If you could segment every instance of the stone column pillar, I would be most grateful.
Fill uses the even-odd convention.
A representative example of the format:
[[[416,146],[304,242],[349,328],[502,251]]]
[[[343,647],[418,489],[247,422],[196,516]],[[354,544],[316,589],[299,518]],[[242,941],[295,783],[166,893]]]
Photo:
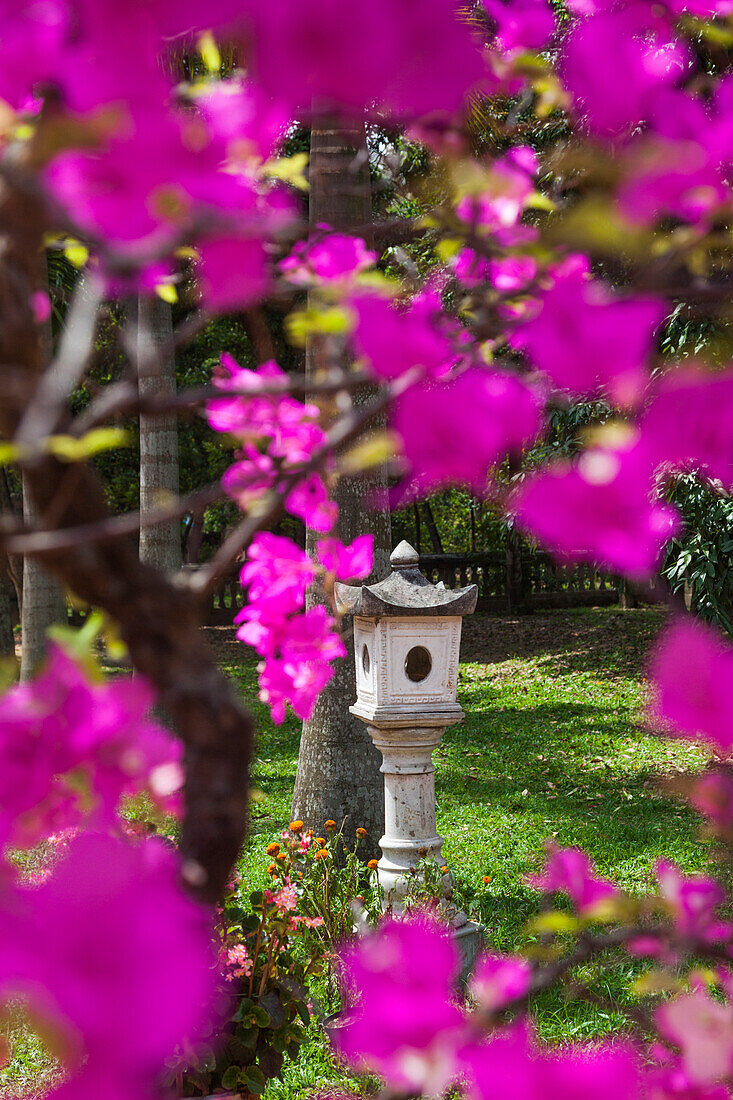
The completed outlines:
[[[396,902],[405,893],[405,874],[428,853],[442,866],[442,838],[437,834],[435,800],[434,769],[431,752],[439,745],[446,726],[429,726],[409,728],[380,727],[368,725],[369,734],[384,758],[380,771],[384,774],[385,831],[380,841],[379,881],[388,899]]]

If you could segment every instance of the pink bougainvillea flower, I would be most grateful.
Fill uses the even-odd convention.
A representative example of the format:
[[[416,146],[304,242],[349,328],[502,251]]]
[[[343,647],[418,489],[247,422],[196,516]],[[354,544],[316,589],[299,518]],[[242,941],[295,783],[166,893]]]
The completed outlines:
[[[269,532],[264,532],[254,536],[247,553],[247,560],[240,573],[241,584],[248,587],[249,597],[252,601],[279,600],[282,596],[295,609],[301,605],[307,588],[318,571],[310,557],[289,538],[275,535]]]
[[[502,1010],[508,1003],[525,995],[530,989],[532,970],[527,960],[514,956],[485,954],[479,960],[471,976],[469,987],[469,993],[482,1009],[493,1012]]]
[[[351,1003],[346,1025],[339,1029],[336,1041],[341,1054],[353,1065],[376,1072],[393,1087],[419,1092],[427,1083],[439,1093],[453,1072],[451,1052],[461,1038],[463,1019],[453,997],[460,962],[455,947],[446,929],[425,917],[401,920],[385,919],[376,931],[348,949],[344,957],[342,983],[344,995]]]
[[[338,580],[361,579],[368,577],[373,567],[374,535],[365,534],[357,537],[350,545],[345,545],[337,539],[331,538],[319,541],[317,545],[318,559],[326,571],[333,574]]]
[[[241,77],[207,83],[205,91],[196,95],[196,106],[206,120],[210,132],[222,146],[222,151],[231,166],[248,170],[273,156],[288,126],[289,119],[281,106],[267,99],[261,89]]]
[[[199,259],[196,268],[202,303],[206,308],[214,312],[227,312],[244,309],[265,295],[269,282],[264,245],[261,240],[251,238],[237,239],[235,235],[203,240],[198,246]]]
[[[457,216],[480,232],[500,232],[515,227],[535,187],[533,178],[538,170],[537,156],[532,149],[526,146],[518,146],[491,163],[483,179],[484,190],[464,196],[456,205]]]
[[[483,5],[496,27],[496,44],[505,53],[521,52],[529,50],[539,50],[547,43],[555,28],[555,21],[553,12],[546,0],[521,0],[515,3],[498,0],[482,0]]]
[[[720,754],[727,755],[733,747],[733,650],[716,630],[700,621],[692,619],[679,619],[664,633],[651,662],[650,679],[656,693],[649,711],[652,720],[661,723],[668,733],[709,742]]]
[[[705,991],[699,988],[691,993],[682,995],[659,1007],[655,1014],[657,1027],[663,1036],[681,1048],[684,1066],[692,1083],[703,1086],[727,1079],[733,1070],[733,1006],[716,1001]]]
[[[234,390],[243,392],[213,399],[207,403],[207,418],[213,430],[234,435],[244,443],[268,441],[268,456],[281,458],[291,465],[297,465],[308,460],[316,448],[324,444],[326,436],[317,423],[319,411],[317,406],[302,403],[288,396],[285,392],[258,396],[258,391],[265,387],[286,390],[287,377],[274,361],[267,361],[254,371],[241,367],[227,353],[221,356],[220,370],[214,376],[214,385],[225,393]]]
[[[492,267],[494,261],[482,256],[471,248],[463,248],[454,257],[451,264],[456,278],[469,287],[474,287],[491,281]]]
[[[414,367],[420,367],[428,376],[436,377],[448,372],[457,358],[457,350],[450,337],[457,332],[452,328],[444,329],[439,327],[444,316],[440,299],[435,293],[425,292],[416,297],[406,309],[398,310],[387,300],[372,294],[355,295],[350,301],[358,318],[353,340],[357,353],[365,358],[376,375],[386,381],[398,378]]]
[[[689,794],[689,799],[691,803],[699,812],[707,817],[710,823],[718,829],[728,831],[733,825],[733,777],[723,772],[710,771],[696,779]]]
[[[576,463],[557,462],[527,476],[510,498],[509,506],[519,527],[536,538],[561,561],[592,563],[633,578],[649,577],[657,567],[665,544],[679,528],[680,520],[676,509],[658,501],[653,472],[637,445],[630,450],[595,448],[584,452]]]
[[[547,844],[548,858],[545,870],[539,875],[530,876],[527,881],[537,889],[547,892],[561,891],[567,894],[575,904],[581,914],[591,913],[599,904],[617,895],[617,887],[610,881],[597,875],[590,859],[584,851],[574,848],[561,848],[554,844]]]
[[[631,403],[639,397],[647,383],[646,361],[654,347],[654,333],[664,317],[663,303],[648,298],[618,299],[605,284],[590,278],[587,258],[575,255],[555,268],[551,285],[539,295],[539,308],[535,315],[520,325],[511,336],[510,343],[525,352],[535,365],[549,376],[554,385],[576,397],[590,396],[604,390],[621,404]]]
[[[496,259],[489,262],[490,279],[494,287],[501,293],[512,293],[523,290],[534,278],[537,273],[538,267],[537,263],[531,256],[511,255],[501,259]]]
[[[259,698],[270,707],[272,721],[278,726],[284,721],[289,703],[296,716],[307,722],[312,716],[318,696],[335,674],[331,662],[334,656],[343,656],[336,645],[329,645],[327,658],[322,658],[318,647],[323,638],[310,638],[293,655],[294,659],[286,660],[274,657],[266,659],[259,669]],[[337,636],[327,632],[324,637],[327,642],[335,638],[338,643]]]
[[[721,921],[715,910],[725,901],[726,895],[720,885],[710,878],[701,875],[685,876],[671,861],[659,860],[656,865],[656,873],[662,897],[670,906],[676,930],[680,936],[694,940],[701,944],[711,944],[730,939],[733,927],[730,923]]]
[[[62,48],[69,21],[68,4],[63,0],[3,0],[0,4],[0,23],[3,27],[0,42],[0,96],[14,108],[19,108],[39,83],[53,80],[62,67]]]
[[[467,93],[484,79],[485,70],[467,21],[460,18],[450,0],[353,0],[347,5],[335,0],[304,4],[297,0],[282,0],[274,6],[256,2],[248,3],[251,72],[273,100],[285,102],[291,113],[301,117],[303,109],[310,110],[313,102],[359,111],[380,104],[399,115],[416,116],[440,111],[451,115],[460,108]]]
[[[657,91],[675,85],[688,72],[691,62],[689,48],[675,36],[667,19],[648,5],[631,4],[596,14],[592,18],[579,21],[565,40],[560,66],[563,83],[574,99],[574,107],[587,129],[595,135],[609,139],[623,137],[648,116]],[[620,72],[624,73],[623,82],[613,79]],[[614,96],[607,95],[610,86],[615,88]]]
[[[323,284],[350,284],[361,273],[374,265],[378,257],[376,252],[368,249],[362,238],[328,232],[329,226],[318,226],[326,235],[317,236],[314,240],[297,242],[289,257],[279,263],[280,269],[293,284],[304,286]]]
[[[248,445],[238,454],[236,462],[226,470],[221,480],[222,487],[231,498],[236,501],[241,511],[247,511],[255,501],[271,488],[276,476],[275,466],[271,458]]]
[[[485,1043],[472,1043],[460,1053],[461,1070],[466,1074],[470,1100],[490,1100],[502,1096],[522,1097],[528,1100],[544,1100],[549,1097],[561,1097],[565,1100],[615,1100],[619,1097],[635,1100],[642,1095],[642,1073],[638,1057],[629,1045],[620,1043],[596,1043],[570,1046],[558,1052],[548,1052],[539,1046],[532,1031],[526,1024],[519,1022],[494,1033]]]
[[[489,469],[511,452],[519,452],[533,441],[540,429],[540,398],[515,376],[477,368],[469,368],[450,381],[419,384],[410,388],[394,402],[391,426],[401,438],[405,460],[408,466],[407,480],[396,496],[421,495],[447,485],[469,485],[478,495],[485,492]]]
[[[3,946],[0,956],[0,985],[4,995],[23,995],[32,1010],[62,1039],[71,1080],[49,1095],[61,1097],[152,1096],[166,1060],[184,1039],[196,1042],[211,1013],[215,988],[210,914],[180,890],[176,855],[157,841],[129,843],[106,836],[87,834],[74,839],[46,882],[32,888],[17,888],[2,903]]]
[[[706,101],[679,90],[663,90],[654,97],[647,136],[629,148],[626,154],[625,181],[619,193],[619,199],[623,212],[633,220],[649,223],[669,213],[693,222],[700,221],[729,199],[729,170],[733,157],[733,124],[730,117],[733,104],[733,80],[728,77],[719,81],[712,96]]]
[[[280,641],[280,650],[287,665],[292,668],[310,663],[331,662],[336,658],[345,656],[346,651],[340,636],[334,632],[335,622],[325,607],[318,605],[307,610],[304,614],[288,619],[286,631]]]
[[[733,489],[733,433],[730,428],[733,411],[733,370],[716,373],[693,367],[683,367],[668,373],[657,387],[652,401],[640,421],[642,445],[655,465],[665,465],[677,471],[694,471],[707,478],[719,480],[727,490]]]
[[[155,794],[155,774],[162,769],[176,769],[175,790],[182,784],[181,744],[147,716],[154,700],[150,689],[141,678],[116,680],[99,684],[91,682],[80,666],[57,645],[53,645],[45,668],[35,680],[13,687],[0,698],[0,846],[29,847],[49,834],[84,823],[103,828],[116,821],[116,812],[122,797],[146,790]]]
[[[288,511],[302,520],[308,527],[320,532],[326,532],[332,529],[337,519],[338,507],[330,498],[327,489],[319,475],[314,473],[299,482],[286,498],[285,504]]]
[[[213,309],[230,310],[250,303],[266,289],[266,271],[263,239],[293,220],[293,205],[281,188],[266,189],[254,176],[227,169],[219,139],[212,137],[201,117],[167,109],[162,101],[157,112],[146,101],[124,116],[117,129],[99,148],[63,150],[45,169],[44,178],[51,195],[93,239],[101,238],[144,274],[150,266],[159,265],[162,257],[172,262],[175,247],[186,239],[197,238],[200,257],[198,273],[205,304]]]

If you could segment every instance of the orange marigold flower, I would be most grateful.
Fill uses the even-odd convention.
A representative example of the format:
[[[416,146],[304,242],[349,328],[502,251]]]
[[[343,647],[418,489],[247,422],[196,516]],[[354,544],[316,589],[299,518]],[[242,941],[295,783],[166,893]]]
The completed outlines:
[[[327,849],[322,848],[315,853],[315,859],[322,859],[327,858],[329,854]]]
[[[326,842],[325,838],[321,838],[319,837],[315,839],[315,844],[320,847],[321,847],[325,846],[327,842]]]
[[[286,863],[288,858],[286,853],[281,853],[276,857],[279,863]]]
[[[447,874],[449,869],[447,865],[443,865],[440,869],[441,873],[443,874]]]
[[[491,876],[487,875],[484,875],[482,880],[484,885],[488,885],[491,881]]]
[[[272,863],[268,866],[267,870],[270,875],[274,875],[277,871],[277,866],[273,863]]]
[[[367,834],[367,830],[362,827],[356,828],[356,836],[361,839],[365,838]]]
[[[326,829],[331,831],[335,830],[336,826],[336,822],[330,819],[324,823]]]
[[[266,851],[268,855],[273,856],[277,856],[280,851],[280,846],[277,842],[273,842],[267,845]]]
[[[290,823],[289,828],[291,832],[296,833],[300,833],[303,828],[303,822],[300,820],[295,820]]]
[[[373,859],[368,862],[367,867],[371,870],[376,870],[378,866],[378,859]]]

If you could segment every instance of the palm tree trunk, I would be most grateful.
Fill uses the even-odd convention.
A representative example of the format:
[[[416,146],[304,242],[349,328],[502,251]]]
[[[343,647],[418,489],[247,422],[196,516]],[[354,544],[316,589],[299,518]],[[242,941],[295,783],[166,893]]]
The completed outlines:
[[[179,472],[177,422],[175,415],[157,416],[141,413],[140,418],[140,511],[143,519],[167,500],[179,494]],[[171,350],[155,355],[156,350],[171,342],[172,332],[171,306],[159,298],[140,296],[138,303],[138,389],[141,397],[176,391],[175,356]],[[179,521],[141,527],[139,547],[141,561],[170,573],[178,572],[182,566],[181,534]]]
[[[21,614],[21,639],[22,643],[20,679],[26,681],[32,678],[45,655],[47,644],[47,630],[53,624],[67,622],[65,594],[56,580],[47,573],[35,558],[28,556],[24,558],[23,577],[23,590]],[[38,517],[26,478],[23,477],[23,516],[26,523],[33,524]]]
[[[32,678],[45,656],[47,645],[47,631],[50,626],[67,621],[66,601],[64,591],[56,580],[33,557],[27,556],[23,558],[21,612],[21,655],[20,680],[26,681]],[[23,516],[25,522],[32,524],[39,518],[27,479],[22,476]],[[41,341],[46,362],[50,364],[53,354],[53,337],[50,319],[41,329]],[[41,258],[41,269],[38,283],[48,291],[48,273],[45,252]]]
[[[348,712],[356,697],[353,643],[349,638],[346,658],[336,662],[336,674],[318,699],[312,719],[303,724],[292,810],[293,817],[316,829],[322,829],[324,821],[331,818],[339,824],[348,814],[347,837],[352,840],[356,826],[367,829],[367,840],[360,850],[367,857],[378,852],[377,844],[384,828],[384,797],[380,755],[371,742],[364,725]],[[371,223],[371,195],[364,125],[348,129],[325,122],[314,125],[311,134],[309,219],[312,228],[322,223],[346,232]],[[368,477],[341,477],[334,495],[340,509],[336,536],[346,543],[363,533],[375,534],[374,580],[388,574],[391,545],[391,528],[389,511],[372,509],[370,497],[387,482],[384,470]],[[306,372],[312,374],[316,366],[316,347],[310,342],[306,349]],[[314,555],[319,533],[309,530],[306,539],[307,550]],[[367,403],[373,395],[367,389],[354,400]]]

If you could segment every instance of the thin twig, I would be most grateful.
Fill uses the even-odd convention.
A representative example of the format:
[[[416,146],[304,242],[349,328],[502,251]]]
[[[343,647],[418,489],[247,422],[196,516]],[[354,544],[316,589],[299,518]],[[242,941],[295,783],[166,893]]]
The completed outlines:
[[[98,308],[103,296],[103,287],[100,280],[94,276],[82,276],[78,282],[61,339],[58,353],[48,369],[40,378],[35,394],[22,418],[15,436],[15,442],[38,453],[47,437],[55,432],[66,411],[68,399],[83,377],[92,351]]]
[[[99,522],[59,529],[40,530],[16,529],[8,534],[0,530],[0,542],[8,553],[31,554],[41,557],[45,554],[53,554],[83,545],[104,543],[135,533],[141,529],[173,521],[190,512],[196,512],[222,499],[225,495],[219,481],[184,498],[176,498],[175,502],[161,506],[144,514],[137,511],[109,517]]]

